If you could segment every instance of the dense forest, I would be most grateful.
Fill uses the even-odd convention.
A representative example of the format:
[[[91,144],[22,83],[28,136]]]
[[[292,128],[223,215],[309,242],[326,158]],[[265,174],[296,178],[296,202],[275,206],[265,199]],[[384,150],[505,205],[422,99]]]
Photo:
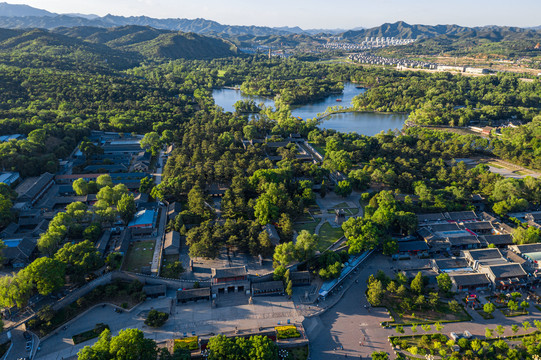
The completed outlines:
[[[334,191],[343,196],[373,187],[372,195],[363,195],[368,204],[364,218],[350,220],[344,226],[351,254],[383,245],[386,255],[397,250],[391,235],[415,232],[413,213],[472,209],[471,194],[485,195],[497,215],[540,205],[541,181],[528,177],[522,180],[505,179],[481,165],[470,169],[452,159],[492,154],[537,167],[539,156],[539,82],[522,82],[513,74],[472,78],[444,74],[406,73],[385,69],[258,56],[203,60],[159,60],[141,54],[128,69],[121,69],[113,62],[96,63],[93,55],[61,56],[64,44],[50,43],[51,51],[43,51],[48,60],[43,62],[27,40],[19,49],[5,50],[0,67],[0,134],[24,134],[27,138],[0,143],[0,161],[4,169],[18,171],[25,177],[58,170],[58,159],[65,158],[92,129],[146,134],[143,144],[156,153],[164,143],[176,145],[167,163],[162,184],[147,190],[154,199],[182,202],[184,210],[167,226],[184,234],[192,255],[213,258],[225,248],[274,257],[278,270],[294,260],[309,260],[308,266],[326,279],[335,276],[347,254],[326,255],[315,261],[313,233],[301,232],[295,245],[289,241],[293,239],[293,223],[317,197],[333,190],[330,174],[342,173],[346,179],[335,184]],[[48,294],[64,285],[63,273],[80,280],[82,274],[103,264],[91,246],[99,231],[99,223],[109,223],[124,212],[133,213],[133,199],[124,188],[103,180],[93,185],[98,201],[92,210],[77,202],[56,216],[38,242],[42,256],[16,276],[3,278],[0,288],[6,305],[24,305],[33,293]],[[372,137],[320,129],[317,121],[292,118],[289,105],[314,100],[341,89],[348,80],[368,87],[368,91],[353,102],[357,110],[412,112],[410,119],[415,123],[461,125],[512,118],[527,124],[507,131],[496,140],[411,127],[400,133],[388,132]],[[226,85],[240,85],[245,92],[277,97],[277,109],[263,107],[257,117],[245,113],[241,105],[233,114],[215,106],[210,91]],[[266,138],[276,142],[292,134],[299,134],[325,152],[323,164],[306,163],[298,159],[296,147],[288,145],[275,149],[281,160],[273,161],[267,156],[268,146],[265,142],[248,145],[241,140]],[[221,219],[207,206],[210,189],[219,185],[226,189],[221,202]],[[8,224],[13,193],[2,188],[2,222]],[[275,249],[262,226],[275,223],[283,243]],[[89,55],[108,48],[93,44],[86,47]],[[73,260],[81,253],[88,253],[85,263]],[[75,191],[84,195],[84,184],[76,183]],[[74,246],[70,241],[79,238],[86,240]]]

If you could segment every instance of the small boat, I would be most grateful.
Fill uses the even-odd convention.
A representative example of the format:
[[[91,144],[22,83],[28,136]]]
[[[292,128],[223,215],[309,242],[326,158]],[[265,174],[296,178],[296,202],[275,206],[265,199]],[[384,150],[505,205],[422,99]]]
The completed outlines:
[[[342,99],[336,99],[336,102],[342,102]]]

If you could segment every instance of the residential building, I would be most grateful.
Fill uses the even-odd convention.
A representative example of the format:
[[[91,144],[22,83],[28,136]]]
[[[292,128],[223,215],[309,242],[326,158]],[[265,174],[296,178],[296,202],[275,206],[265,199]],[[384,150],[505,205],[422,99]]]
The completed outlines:
[[[469,222],[464,224],[464,227],[468,230],[473,232],[478,235],[489,235],[493,233],[494,229],[492,223],[487,221],[481,221],[477,222]]]
[[[173,202],[168,205],[167,210],[168,221],[174,220],[180,213],[182,211],[182,207],[180,203],[178,202]]]
[[[479,271],[481,273],[485,273],[496,289],[501,290],[514,290],[518,289],[526,284],[527,274],[520,264],[508,263],[509,264],[480,266]]]
[[[148,296],[146,297],[155,298],[161,297],[166,295],[167,288],[166,285],[144,285],[142,291]]]
[[[456,292],[465,291],[470,292],[474,292],[488,289],[492,286],[491,282],[485,274],[479,273],[472,273],[468,274],[452,274],[450,275],[452,283],[451,291]]]
[[[186,302],[192,301],[196,302],[200,300],[211,300],[211,288],[207,287],[202,288],[192,289],[178,289],[176,298],[177,300],[177,304],[184,303],[188,303]]]
[[[165,236],[163,251],[165,255],[178,255],[180,250],[181,240],[181,234],[175,231],[169,231]]]
[[[6,247],[2,251],[3,260],[5,265],[10,265],[15,268],[20,268],[26,266],[30,262],[30,258],[35,249],[37,245],[37,238],[25,238],[16,237],[12,238],[2,239]]]
[[[275,226],[274,225],[269,223],[270,224],[265,225],[265,227],[264,232],[265,230],[268,234],[271,242],[274,246],[276,246],[280,244],[280,238]]]
[[[107,248],[111,239],[112,234],[110,230],[105,230],[102,235],[97,242],[96,245],[97,250],[99,251],[102,256],[106,254]]]
[[[479,265],[486,265],[507,263],[507,262],[498,248],[487,248],[483,249],[464,251],[464,256],[470,267],[471,267],[475,270],[479,269]]]
[[[47,172],[38,177],[29,178],[24,181],[15,188],[18,195],[17,202],[28,202],[33,205],[47,192],[54,183],[54,175]]]
[[[223,268],[219,269],[213,268],[211,271],[212,294],[222,294],[238,292],[243,293],[250,290],[250,282],[247,270],[245,266],[238,266],[240,267]]]
[[[269,281],[267,282],[252,283],[252,296],[278,295],[284,295],[284,286],[282,281]]]
[[[497,248],[505,248],[510,245],[513,245],[513,239],[512,235],[508,234],[497,234],[493,235],[483,235],[479,237],[480,241],[481,241],[482,245],[487,247],[491,245],[495,246]]]
[[[0,175],[0,183],[4,183],[9,186],[13,186],[19,183],[21,179],[20,174],[17,172],[2,172]]]
[[[436,272],[441,273],[469,272],[472,272],[473,270],[465,258],[440,258],[436,259],[431,260],[432,267]]]

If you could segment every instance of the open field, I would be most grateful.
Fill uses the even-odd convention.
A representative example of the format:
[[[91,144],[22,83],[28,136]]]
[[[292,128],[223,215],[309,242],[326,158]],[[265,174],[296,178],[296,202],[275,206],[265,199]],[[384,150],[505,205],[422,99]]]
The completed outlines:
[[[131,244],[127,253],[122,269],[126,271],[139,272],[141,271],[141,267],[150,266],[152,262],[155,241],[147,241],[135,242]]]
[[[318,222],[313,221],[313,222],[301,224],[296,224],[292,227],[298,232],[299,232],[303,230],[306,230],[312,234],[314,234],[316,226],[317,226]]]
[[[327,222],[321,226],[319,233],[318,250],[322,251],[326,249],[343,236],[343,230],[340,228],[334,228]]]

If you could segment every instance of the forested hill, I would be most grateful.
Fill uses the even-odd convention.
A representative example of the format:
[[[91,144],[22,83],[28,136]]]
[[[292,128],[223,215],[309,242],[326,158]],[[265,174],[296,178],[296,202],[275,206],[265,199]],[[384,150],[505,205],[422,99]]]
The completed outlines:
[[[418,39],[437,38],[442,36],[446,36],[454,39],[463,38],[488,37],[492,39],[499,38],[498,42],[506,38],[510,38],[519,39],[538,34],[535,30],[516,27],[505,27],[497,26],[477,27],[473,28],[454,25],[412,25],[402,21],[394,23],[387,23],[377,27],[355,31],[347,31],[341,35],[348,40],[363,41],[367,37],[390,37],[401,38]]]
[[[53,32],[73,37],[93,43],[103,44],[115,49],[138,53],[144,56],[172,59],[209,59],[236,55],[238,49],[232,44],[224,40],[192,33],[183,33],[157,29],[146,26],[123,26],[109,29],[93,27],[60,28],[53,30]]]
[[[41,29],[23,30],[0,29],[0,60],[5,64],[26,67],[50,67],[68,70],[79,68],[102,70],[106,68],[123,69],[132,67],[144,60],[149,58],[170,59],[209,59],[236,55],[236,47],[230,43],[223,40],[196,34],[153,29],[149,27],[130,26],[118,28],[108,29],[83,27],[58,29],[55,32]]]

